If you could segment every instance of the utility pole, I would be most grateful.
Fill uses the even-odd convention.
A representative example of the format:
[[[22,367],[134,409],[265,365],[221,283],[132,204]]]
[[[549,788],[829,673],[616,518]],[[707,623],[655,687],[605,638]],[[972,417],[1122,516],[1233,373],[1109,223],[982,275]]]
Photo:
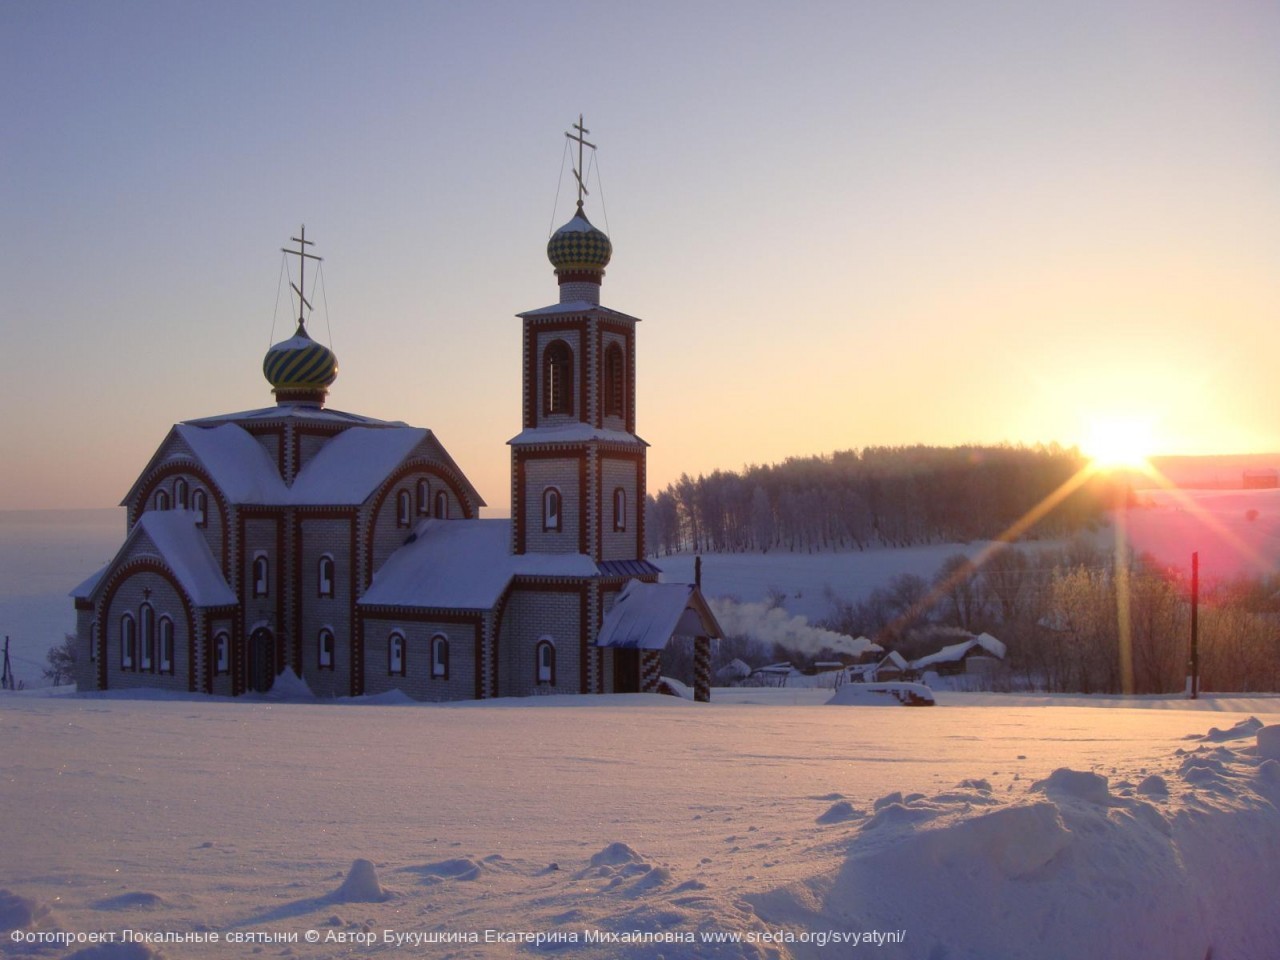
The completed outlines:
[[[1192,556],[1191,579],[1191,626],[1188,693],[1190,699],[1198,699],[1199,685],[1198,634],[1198,613],[1199,571],[1198,552],[1193,552]]]
[[[3,661],[3,668],[0,674],[0,689],[12,690],[16,689],[14,677],[12,669],[9,650],[10,638],[6,635],[5,639]]]

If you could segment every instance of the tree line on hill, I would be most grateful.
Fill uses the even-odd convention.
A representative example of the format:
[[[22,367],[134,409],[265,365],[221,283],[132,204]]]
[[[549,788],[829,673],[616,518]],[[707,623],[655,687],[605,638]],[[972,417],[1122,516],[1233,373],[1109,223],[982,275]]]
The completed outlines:
[[[646,501],[646,526],[651,551],[664,555],[680,551],[733,552],[783,550],[798,552],[894,547],[995,538],[1066,486],[1072,491],[1030,527],[1030,535],[1064,538],[1096,523],[1115,498],[1117,490],[1101,475],[1073,485],[1088,463],[1077,450],[1056,446],[877,447],[804,458],[791,458],[780,464],[745,467],[741,472],[719,471],[693,479],[686,474]]]

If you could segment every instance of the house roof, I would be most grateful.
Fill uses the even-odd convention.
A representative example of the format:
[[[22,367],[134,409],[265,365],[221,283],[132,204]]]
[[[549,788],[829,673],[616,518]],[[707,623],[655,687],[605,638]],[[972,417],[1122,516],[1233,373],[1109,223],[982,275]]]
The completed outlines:
[[[946,646],[935,653],[914,661],[913,666],[917,669],[922,669],[937,663],[957,662],[977,648],[1000,659],[1004,659],[1007,651],[1005,644],[987,633],[983,633],[969,640]]]
[[[661,650],[674,635],[718,638],[724,635],[710,609],[695,586],[690,584],[647,583],[632,579],[626,585],[605,617],[595,642],[597,646],[633,649]]]
[[[517,576],[566,577],[596,577],[597,565],[585,554],[511,554],[511,520],[450,520],[426,519],[418,523],[406,544],[395,551],[375,574],[372,583],[359,602],[363,606],[396,606],[485,610],[493,608],[512,579]]]

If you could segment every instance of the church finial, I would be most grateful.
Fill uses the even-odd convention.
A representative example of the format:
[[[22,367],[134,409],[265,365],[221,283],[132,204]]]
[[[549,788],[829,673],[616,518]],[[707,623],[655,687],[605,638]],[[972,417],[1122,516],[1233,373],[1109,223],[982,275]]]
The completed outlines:
[[[590,194],[585,184],[584,178],[585,172],[583,168],[584,146],[595,150],[597,146],[585,140],[585,135],[591,132],[584,125],[583,115],[580,113],[578,124],[571,125],[577,132],[577,136],[566,131],[565,136],[578,144],[578,162],[574,172],[578,186],[577,208],[579,213],[583,212],[584,203],[583,197]]]
[[[305,239],[305,225],[301,226],[300,237],[290,237],[291,241],[300,244],[297,250],[282,248],[282,252],[299,257],[300,267],[299,284],[295,285],[291,282],[291,286],[298,296],[300,301],[298,323],[300,331],[305,328],[305,321],[304,308],[310,311],[311,305],[304,295],[305,283],[305,259],[313,259],[319,262],[324,258],[306,252],[305,248],[315,244]]]

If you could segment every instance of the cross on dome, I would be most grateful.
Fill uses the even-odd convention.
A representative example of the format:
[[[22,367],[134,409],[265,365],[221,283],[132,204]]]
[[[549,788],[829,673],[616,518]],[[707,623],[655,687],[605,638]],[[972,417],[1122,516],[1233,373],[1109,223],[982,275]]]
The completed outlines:
[[[297,294],[300,300],[298,323],[301,330],[305,325],[304,307],[307,311],[313,308],[304,295],[305,285],[305,263],[308,258],[319,262],[323,259],[317,255],[306,252],[306,247],[314,245],[313,241],[306,241],[305,236],[305,224],[301,226],[299,237],[290,237],[291,240],[299,245],[297,250],[281,248],[286,255],[291,255],[299,257],[300,271],[299,282],[296,286],[291,280],[291,287]]]
[[[583,209],[584,204],[583,197],[590,194],[585,184],[583,162],[583,147],[589,147],[594,151],[597,146],[585,140],[585,134],[591,133],[589,129],[585,128],[583,116],[580,112],[578,123],[571,125],[577,132],[576,136],[566,130],[565,136],[578,144],[578,160],[577,167],[573,170],[578,186],[578,192],[577,207],[580,213]]]

